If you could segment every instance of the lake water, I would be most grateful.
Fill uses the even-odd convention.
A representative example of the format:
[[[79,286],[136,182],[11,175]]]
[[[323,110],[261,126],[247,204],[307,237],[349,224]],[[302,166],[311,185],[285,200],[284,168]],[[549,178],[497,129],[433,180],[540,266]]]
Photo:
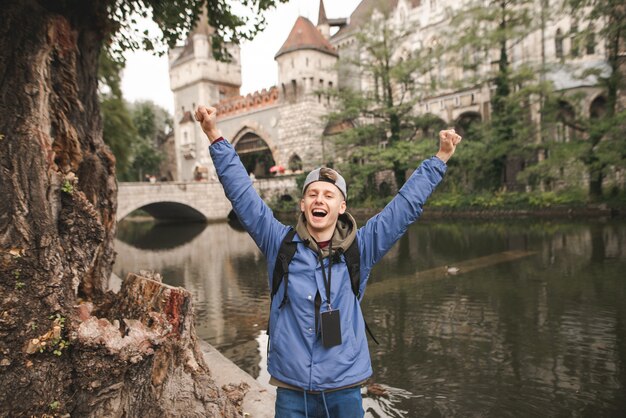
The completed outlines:
[[[366,417],[609,417],[626,416],[626,223],[593,221],[573,222],[528,221],[454,222],[417,222],[375,268],[362,305],[366,318],[381,345],[369,341],[374,373],[372,380],[386,390],[386,395],[365,394]],[[124,221],[119,226],[114,272],[121,277],[144,268],[162,273],[165,283],[186,288],[194,295],[197,333],[263,384],[267,385],[265,329],[269,304],[267,276],[263,257],[250,238],[225,223],[164,225]],[[459,267],[458,274],[449,274],[445,266]]]

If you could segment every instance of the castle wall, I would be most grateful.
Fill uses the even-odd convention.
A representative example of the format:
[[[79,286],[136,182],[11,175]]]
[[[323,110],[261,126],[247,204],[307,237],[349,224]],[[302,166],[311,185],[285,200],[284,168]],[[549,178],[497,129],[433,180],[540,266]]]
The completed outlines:
[[[325,104],[318,102],[317,94],[304,95],[299,101],[292,104],[286,103],[279,108],[278,128],[278,135],[280,139],[280,148],[285,160],[284,166],[287,167],[289,158],[295,154],[301,158],[304,171],[318,167],[331,156],[330,148],[323,142],[324,116],[327,112]]]

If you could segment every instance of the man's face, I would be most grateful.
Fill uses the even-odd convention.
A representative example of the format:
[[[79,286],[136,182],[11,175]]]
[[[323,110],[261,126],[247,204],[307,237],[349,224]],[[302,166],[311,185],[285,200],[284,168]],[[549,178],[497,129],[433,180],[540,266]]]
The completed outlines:
[[[300,207],[306,219],[309,231],[317,241],[322,241],[330,239],[335,228],[338,216],[344,213],[346,209],[346,204],[342,192],[333,184],[323,181],[317,181],[312,183],[306,188],[305,193],[301,201]]]

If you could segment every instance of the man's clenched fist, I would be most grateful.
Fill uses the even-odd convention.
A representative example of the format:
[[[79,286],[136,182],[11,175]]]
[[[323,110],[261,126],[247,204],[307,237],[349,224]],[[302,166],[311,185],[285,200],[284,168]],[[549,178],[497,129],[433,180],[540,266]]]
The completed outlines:
[[[454,129],[450,129],[446,130],[439,131],[440,148],[436,156],[442,160],[442,161],[447,162],[454,153],[458,144],[462,139],[462,137],[456,133]]]
[[[202,129],[207,136],[211,143],[220,138],[222,135],[220,131],[217,127],[217,122],[216,120],[217,112],[216,108],[203,106],[202,105],[197,108],[195,114],[195,118],[200,124]]]

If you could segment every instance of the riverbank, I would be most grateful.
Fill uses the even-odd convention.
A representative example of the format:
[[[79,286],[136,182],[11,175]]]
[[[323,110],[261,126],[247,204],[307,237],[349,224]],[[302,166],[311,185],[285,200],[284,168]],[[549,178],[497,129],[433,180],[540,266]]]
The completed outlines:
[[[203,353],[205,361],[209,367],[212,377],[220,388],[226,385],[231,385],[238,386],[242,383],[246,384],[248,388],[244,395],[242,409],[244,417],[255,418],[274,418],[275,395],[271,393],[266,389],[255,379],[222,354],[207,342],[199,340],[200,347]]]
[[[533,218],[556,219],[588,219],[592,218],[619,219],[626,219],[626,207],[612,207],[606,204],[575,206],[561,206],[530,208],[507,208],[463,207],[459,208],[443,207],[433,207],[426,204],[421,220],[436,219],[518,219]],[[357,219],[366,219],[376,214],[380,209],[356,208],[349,210]]]
[[[421,220],[460,219],[531,219],[535,218],[540,219],[626,219],[626,206],[613,206],[606,204],[592,204],[576,206],[524,207],[519,208],[497,207],[452,207],[432,206],[426,203]],[[348,211],[359,221],[365,221],[380,212],[382,208],[349,207]],[[289,220],[296,218],[298,212],[284,211],[274,211],[280,219]]]

